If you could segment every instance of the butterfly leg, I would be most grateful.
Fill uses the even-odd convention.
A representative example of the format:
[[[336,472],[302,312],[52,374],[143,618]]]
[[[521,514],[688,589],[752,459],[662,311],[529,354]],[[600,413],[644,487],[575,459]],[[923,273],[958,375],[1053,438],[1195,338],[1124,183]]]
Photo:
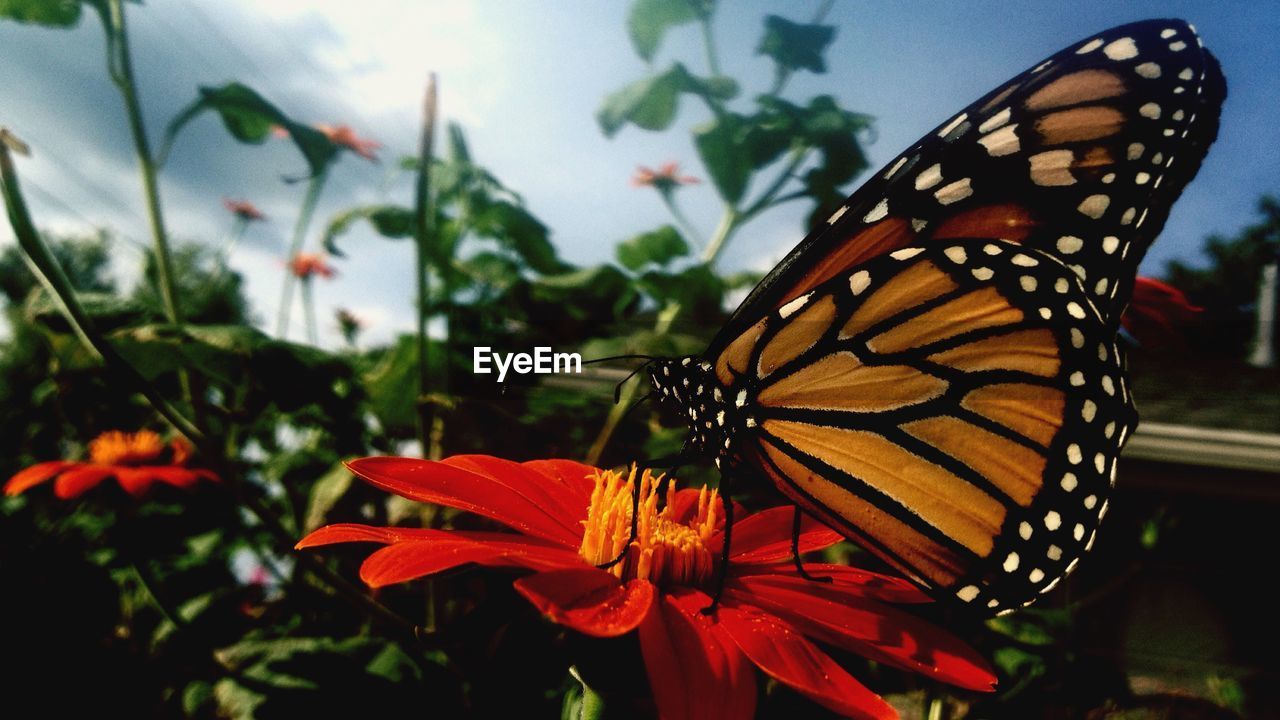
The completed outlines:
[[[717,610],[723,590],[730,556],[732,530],[734,522],[734,511],[730,488],[730,478],[728,474],[722,475],[719,489],[721,501],[724,509],[724,533],[720,561],[716,571],[715,585],[711,604],[700,611],[705,615],[713,615]]]
[[[792,558],[795,566],[800,576],[807,580],[815,582],[828,583],[833,582],[833,578],[826,576],[813,576],[806,571],[801,560],[799,545],[799,539],[803,513],[801,509],[797,505],[794,514],[792,533]]]

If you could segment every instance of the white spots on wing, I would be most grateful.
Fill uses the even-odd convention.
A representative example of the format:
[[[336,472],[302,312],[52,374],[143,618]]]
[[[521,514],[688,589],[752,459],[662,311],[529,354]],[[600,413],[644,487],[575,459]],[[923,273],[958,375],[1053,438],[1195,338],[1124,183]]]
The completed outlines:
[[[1052,310],[1047,307],[1042,307],[1038,310],[1040,315],[1044,320],[1048,320],[1052,318]]]
[[[1120,219],[1120,225],[1128,225],[1132,223],[1136,214],[1136,209],[1130,206],[1122,215]]]
[[[1078,480],[1075,474],[1067,471],[1063,476],[1061,480],[1060,485],[1065,492],[1072,492],[1078,485]]]
[[[1126,159],[1131,161],[1139,159],[1145,151],[1145,146],[1141,143],[1135,142],[1128,145]]]
[[[1080,251],[1083,246],[1083,240],[1077,236],[1061,236],[1056,243],[1056,247],[1058,251],[1064,254],[1073,254]]]
[[[1036,267],[1039,263],[1037,259],[1021,253],[1017,253],[1011,258],[1011,262],[1016,265],[1024,267]]]
[[[1076,541],[1083,540],[1085,529],[1082,523],[1076,523],[1073,529],[1073,536]]]
[[[1086,509],[1092,510],[1096,505],[1098,499],[1096,495],[1089,495],[1083,500],[1083,504]]]
[[[1184,109],[1178,109],[1171,116],[1174,121],[1181,121],[1185,115]]]
[[[1101,179],[1101,183],[1108,184],[1114,182],[1116,176],[1114,172],[1109,172],[1104,175]]]
[[[936,163],[921,172],[915,179],[914,185],[917,190],[925,190],[935,186],[942,180],[941,165]]]
[[[1164,157],[1162,153],[1158,152],[1152,156],[1151,161],[1153,165],[1160,165],[1163,161]]]
[[[1140,228],[1145,221],[1147,217],[1149,212],[1149,208],[1144,208],[1144,209],[1140,216],[1135,224],[1135,228]]]
[[[979,595],[979,588],[974,585],[967,585],[955,593],[960,600],[967,603],[972,601]]]
[[[1113,254],[1119,245],[1119,238],[1115,236],[1107,236],[1103,238],[1102,245],[1103,251],[1107,254]]]
[[[1070,174],[1069,170],[1074,158],[1071,150],[1054,150],[1040,153],[1029,157],[1031,179],[1035,184],[1043,186],[1057,186],[1070,185],[1075,182],[1075,178]]]
[[[1008,122],[1011,116],[1011,109],[1007,107],[995,114],[979,125],[979,132],[984,133],[988,133],[993,130],[1000,127]]]
[[[827,223],[832,224],[836,223],[848,210],[848,206],[841,206],[828,218]]]
[[[1074,371],[1069,378],[1070,384],[1075,387],[1079,387],[1084,385],[1085,379],[1082,372],[1078,371]]]
[[[913,218],[911,221],[913,231],[918,233],[922,231],[927,225],[927,220],[917,218]]]
[[[1185,81],[1189,81],[1193,78],[1194,74],[1190,67],[1184,69],[1178,74],[1178,78]]]
[[[941,129],[937,133],[939,137],[946,137],[959,127],[963,123],[967,120],[967,113],[962,113],[957,116]]]
[[[1116,426],[1115,422],[1113,421],[1107,423],[1104,429],[1104,434],[1107,439],[1112,438],[1115,432]]]
[[[738,393],[735,399],[735,407],[741,408],[745,406],[747,398],[747,392],[744,388],[738,392]]]
[[[980,281],[985,281],[989,280],[994,276],[994,272],[991,268],[985,267],[978,267],[971,271],[973,276]]]
[[[1103,41],[1100,39],[1095,39],[1086,43],[1076,50],[1076,54],[1085,54],[1097,49],[1103,45]]]
[[[1062,549],[1056,545],[1050,545],[1047,550],[1046,555],[1051,561],[1060,561],[1062,557]]]
[[[745,426],[753,428],[757,426],[757,420],[753,417],[747,417],[745,421]]]
[[[1170,137],[1175,134],[1175,130],[1172,128],[1165,128],[1162,132],[1165,137]],[[1184,136],[1185,138],[1185,133]]]
[[[1052,59],[1043,62],[1039,65],[1032,69],[1031,73],[1038,73],[1044,70],[1052,64]]]
[[[1134,67],[1137,74],[1145,78],[1154,79],[1161,77],[1161,68],[1157,63],[1151,62],[1146,62]]]
[[[1176,29],[1168,28],[1161,31],[1160,37],[1163,39],[1168,39],[1175,36],[1177,34]]]
[[[1020,561],[1017,552],[1011,552],[1006,558],[1003,564],[1003,568],[1006,572],[1011,573],[1017,570]]]
[[[1104,391],[1109,395],[1114,396],[1115,390],[1114,381],[1110,375],[1104,375],[1101,381],[1101,385]]]
[[[1102,278],[1096,283],[1094,291],[1095,291],[1095,294],[1101,296],[1105,294],[1108,288],[1109,282],[1107,278]]]
[[[1176,94],[1181,94],[1185,92],[1185,87],[1181,86],[1178,86],[1174,88],[1173,93]]]
[[[1105,470],[1105,455],[1100,452],[1095,454],[1094,463],[1095,468],[1098,474],[1102,474]]]
[[[1071,343],[1074,348],[1079,349],[1083,347],[1084,343],[1084,337],[1082,332],[1077,328],[1072,327],[1070,330]]]
[[[1098,352],[1097,354],[1100,361],[1105,362],[1107,361],[1109,355],[1107,347],[1105,343],[1099,343],[1098,348]]]
[[[1169,49],[1176,52],[1179,52],[1186,48],[1186,43],[1180,40],[1169,44]]]
[[[1020,276],[1020,285],[1025,292],[1035,292],[1037,285],[1037,281],[1035,277],[1028,275]]]
[[[986,150],[990,156],[999,157],[1015,153],[1020,150],[1020,142],[1016,132],[1017,124],[1011,124],[1000,128],[981,137],[978,141]]]
[[[872,223],[880,220],[888,215],[888,199],[883,199],[873,207],[863,218],[864,223]]]
[[[1046,528],[1051,531],[1055,531],[1061,527],[1061,515],[1056,511],[1049,511],[1045,516],[1044,520]]]
[[[1138,172],[1135,177],[1134,183],[1138,185],[1143,185],[1150,181],[1151,175],[1146,172]]]
[[[1069,281],[1065,278],[1060,278],[1055,280],[1054,288],[1057,293],[1064,294],[1070,289]]]
[[[725,412],[722,410],[717,412],[716,418],[716,422],[719,426],[723,426],[725,423]]]
[[[1077,319],[1085,319],[1086,314],[1083,308],[1079,303],[1072,301],[1067,304],[1067,308],[1068,314]]]
[[[1083,404],[1081,410],[1081,417],[1087,422],[1092,422],[1096,416],[1097,406],[1095,402],[1086,399]]]
[[[806,305],[810,299],[813,293],[809,293],[793,299],[779,308],[779,314],[781,318],[787,318]]]
[[[897,260],[906,260],[916,256],[924,251],[923,248],[905,248],[894,251],[890,253],[890,257]]]
[[[1082,452],[1080,447],[1077,443],[1073,443],[1067,446],[1067,457],[1070,463],[1077,466],[1082,460]]]
[[[933,194],[941,205],[949,205],[964,199],[973,194],[970,178],[965,178],[944,186]]]
[[[1106,45],[1103,51],[1106,56],[1113,60],[1125,60],[1133,58],[1138,55],[1138,49],[1132,38],[1126,37],[1114,41]]]
[[[871,280],[869,273],[865,270],[861,270],[850,276],[850,284],[851,292],[856,296],[860,294],[869,287]]]
[[[1035,568],[1028,574],[1028,578],[1031,583],[1039,583],[1044,579],[1045,573],[1040,568]]]
[[[1102,217],[1110,203],[1110,196],[1102,194],[1095,194],[1087,197],[1082,201],[1078,207],[1078,211],[1087,216],[1094,219],[1098,219]]]
[[[1161,115],[1161,109],[1158,103],[1153,102],[1149,102],[1142,105],[1139,109],[1139,114],[1150,119],[1158,119]]]
[[[968,259],[966,253],[963,247],[957,246],[953,246],[946,249],[944,253],[953,263],[962,264]]]
[[[884,174],[884,179],[890,179],[905,165],[908,159],[906,156],[902,156],[890,166],[888,170]]]

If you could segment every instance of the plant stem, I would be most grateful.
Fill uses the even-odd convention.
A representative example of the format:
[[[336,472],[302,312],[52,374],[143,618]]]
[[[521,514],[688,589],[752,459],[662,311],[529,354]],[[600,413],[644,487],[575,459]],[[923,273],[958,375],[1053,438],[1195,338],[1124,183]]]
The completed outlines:
[[[313,290],[313,278],[309,276],[301,279],[300,284],[300,295],[303,307],[306,333],[308,342],[313,345],[318,345],[318,335]]]
[[[109,0],[109,32],[113,37],[114,56],[111,63],[112,77],[124,100],[137,157],[141,171],[156,262],[159,288],[167,318],[172,323],[181,323],[182,318],[175,290],[173,265],[161,207],[155,163],[150,148],[132,66],[123,0]]]
[[[426,399],[430,384],[428,323],[431,312],[430,279],[432,216],[433,212],[430,181],[437,108],[436,76],[432,72],[428,77],[423,104],[419,154],[419,164],[415,190],[415,258],[417,293],[417,326],[416,331],[418,383],[416,399],[417,419],[417,431],[421,452],[430,457],[431,414]]]
[[[709,74],[714,77],[721,75],[718,58],[718,54],[710,14],[700,17],[700,25],[703,38]]]
[[[291,316],[293,291],[297,278],[292,271],[291,264],[294,258],[302,251],[310,223],[314,213],[327,176],[327,169],[311,177],[294,229],[287,256],[281,301],[278,310],[277,336],[283,340],[287,335]]]
[[[700,239],[700,235],[697,230],[689,221],[680,209],[674,198],[674,192],[659,192],[660,196],[682,231],[687,235],[688,239],[701,249],[703,245]]]

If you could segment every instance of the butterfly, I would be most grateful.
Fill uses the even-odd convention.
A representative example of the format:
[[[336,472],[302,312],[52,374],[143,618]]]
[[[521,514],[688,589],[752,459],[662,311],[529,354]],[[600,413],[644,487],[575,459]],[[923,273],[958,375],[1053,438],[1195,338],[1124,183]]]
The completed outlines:
[[[684,455],[713,460],[725,479],[747,475],[769,480],[800,509],[870,550],[933,594],[985,613],[1010,611],[1053,589],[1091,546],[1116,479],[1117,456],[1138,422],[1116,329],[1132,292],[1137,265],[1167,219],[1171,205],[1196,172],[1215,137],[1226,86],[1219,66],[1190,25],[1180,20],[1150,20],[1114,28],[1077,42],[1010,80],[941,124],[873,176],[757,285],[701,355],[652,361],[645,369],[659,404],[679,413],[690,429]]]

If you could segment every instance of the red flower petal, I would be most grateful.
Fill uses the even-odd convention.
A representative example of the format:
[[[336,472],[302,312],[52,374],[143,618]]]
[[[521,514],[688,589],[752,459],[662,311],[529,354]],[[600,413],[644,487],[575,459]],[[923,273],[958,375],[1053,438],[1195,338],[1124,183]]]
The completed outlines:
[[[565,525],[574,530],[575,543],[580,542],[582,533],[580,521],[586,518],[589,501],[595,483],[587,478],[596,471],[588,467],[580,478],[590,485],[585,492],[579,492],[576,486],[565,485],[558,476],[540,472],[537,468],[496,457],[481,455],[461,455],[444,459],[443,463],[479,474],[492,480],[516,488],[546,509],[556,518],[562,521],[571,518]]]
[[[732,538],[731,559],[736,562],[753,563],[766,562],[790,558],[792,553],[791,540],[795,511],[792,506],[770,508],[748,516],[734,524]],[[806,515],[802,519],[799,546],[801,554],[827,547],[843,540],[843,536]],[[712,547],[718,551],[723,537],[721,533],[712,539]]]
[[[592,466],[565,459],[546,459],[524,462],[523,465],[543,475],[556,480],[578,496],[585,502],[589,502],[591,494],[594,488],[594,481],[590,478],[599,471]]]
[[[624,584],[611,574],[597,568],[584,566],[539,573],[519,579],[514,584],[515,588],[541,612],[554,622],[594,637],[615,637],[633,631],[648,614],[656,593],[654,586],[646,580],[633,579]]]
[[[738,647],[716,628],[715,621],[700,612],[710,604],[710,598],[699,591],[681,590],[674,594],[661,596],[640,626],[639,637],[653,696],[663,720],[724,720],[749,719],[754,715],[757,691],[754,673]]]
[[[183,489],[189,489],[197,485],[200,478],[196,471],[184,467],[172,466],[159,466],[150,468],[153,479]]]
[[[511,482],[446,463],[409,458],[371,457],[348,462],[349,468],[375,486],[413,500],[458,508],[496,520],[524,533],[558,542],[576,549],[581,542],[582,528],[578,524],[584,517],[557,517],[550,508],[556,508],[545,485],[527,485],[519,480]]]
[[[861,599],[870,599],[899,604],[914,604],[932,602],[932,598],[907,580],[847,566],[827,563],[805,563],[805,570],[811,575],[830,579],[819,584],[799,575],[792,563],[777,562],[765,564],[734,564],[729,571],[730,577],[750,578],[750,582],[806,591],[817,588],[825,595],[841,601],[847,596],[852,602]]]
[[[77,466],[61,474],[54,482],[54,490],[57,497],[64,499],[74,498],[93,488],[112,475],[115,468],[110,467],[85,464],[76,464]]]
[[[855,652],[872,660],[924,675],[972,690],[991,691],[997,680],[991,669],[977,652],[949,633],[923,620],[872,600],[824,590],[822,586],[810,582],[802,586],[785,587],[763,582],[758,578],[731,578],[724,597],[745,605],[758,607],[779,617],[807,635]]]
[[[127,492],[135,497],[143,496],[158,478],[153,468],[145,467],[134,468],[128,467],[116,467],[114,473],[120,486]]]
[[[423,531],[432,534],[419,539],[396,542],[375,552],[366,559],[360,569],[361,579],[372,588],[408,581],[463,565],[473,563],[491,567],[519,567],[537,570],[553,570],[584,563],[580,557],[559,547],[549,547],[531,544],[521,536],[507,535],[510,540],[477,542],[458,532],[444,531]]]
[[[847,717],[887,720],[896,720],[898,714],[877,695],[869,690],[789,625],[774,616],[750,606],[735,606],[722,602],[717,614],[720,627],[754,664],[770,675],[820,704]]]
[[[4,490],[5,495],[17,495],[34,486],[43,483],[67,468],[76,466],[81,463],[58,460],[39,463],[26,468],[13,475],[5,485]]]
[[[1178,344],[1183,340],[1180,328],[1190,325],[1204,309],[1193,305],[1178,288],[1148,277],[1140,276],[1135,278],[1131,302],[1121,319],[1122,326],[1142,345],[1157,348]]]

